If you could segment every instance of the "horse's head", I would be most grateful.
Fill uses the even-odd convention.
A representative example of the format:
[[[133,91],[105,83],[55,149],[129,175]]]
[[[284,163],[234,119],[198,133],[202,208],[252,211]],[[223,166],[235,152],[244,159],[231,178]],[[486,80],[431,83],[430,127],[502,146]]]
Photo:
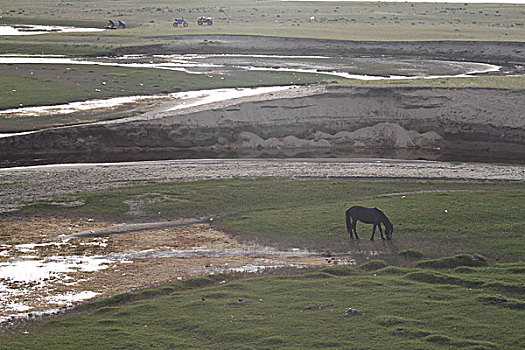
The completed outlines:
[[[391,240],[393,232],[394,232],[394,228],[393,225],[391,226],[386,228],[385,231],[385,235],[387,240]]]

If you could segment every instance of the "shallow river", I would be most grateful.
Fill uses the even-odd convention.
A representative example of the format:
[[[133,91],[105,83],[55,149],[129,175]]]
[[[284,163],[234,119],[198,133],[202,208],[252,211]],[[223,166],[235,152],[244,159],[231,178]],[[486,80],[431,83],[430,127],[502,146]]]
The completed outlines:
[[[233,55],[229,54],[203,55],[130,55],[119,57],[103,57],[86,59],[62,56],[7,55],[0,55],[0,64],[91,65],[155,69],[179,71],[191,74],[196,74],[224,76],[234,72],[251,71],[286,72],[320,75],[326,75],[348,79],[367,80],[433,79],[451,77],[471,77],[500,70],[499,66],[483,63],[428,60],[401,59],[386,57],[341,57],[307,56],[257,55]],[[0,111],[0,116],[10,117],[37,116],[72,113],[119,106],[140,101],[157,100],[180,100],[180,107],[173,107],[176,109],[225,100],[287,89],[289,87],[277,86],[276,87],[232,89],[219,89],[145,96],[132,96],[90,100],[50,106],[22,107]],[[12,136],[3,133],[0,137]]]

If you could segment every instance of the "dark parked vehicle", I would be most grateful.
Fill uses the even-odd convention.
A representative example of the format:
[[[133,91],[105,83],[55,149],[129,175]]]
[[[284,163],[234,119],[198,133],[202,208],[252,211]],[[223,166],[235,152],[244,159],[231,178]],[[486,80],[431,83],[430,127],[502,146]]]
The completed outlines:
[[[188,22],[184,19],[183,18],[179,19],[175,18],[173,24],[174,27],[179,27],[177,26],[182,25],[184,27],[188,27]]]
[[[197,19],[198,26],[199,25],[204,25],[202,24],[212,25],[213,23],[213,22],[212,18],[202,16]]]

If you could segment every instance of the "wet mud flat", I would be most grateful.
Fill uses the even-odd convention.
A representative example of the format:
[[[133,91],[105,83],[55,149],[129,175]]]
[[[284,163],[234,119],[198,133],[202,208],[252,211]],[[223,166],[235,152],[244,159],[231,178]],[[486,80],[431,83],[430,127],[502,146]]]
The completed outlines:
[[[65,26],[43,25],[18,24],[16,25],[0,25],[0,35],[5,36],[35,35],[51,33],[70,32],[99,32],[105,29],[93,28],[82,28]]]
[[[340,264],[355,264],[355,260],[348,254],[327,257],[324,253],[309,252],[298,248],[284,251],[262,246],[244,244],[236,239],[205,224],[177,223],[169,222],[140,224],[130,224],[107,222],[96,222],[90,219],[46,218],[31,217],[24,220],[5,220],[0,223],[0,230],[3,240],[0,250],[0,282],[1,308],[0,329],[16,323],[21,319],[62,312],[68,308],[85,300],[109,296],[119,293],[153,286],[194,276],[219,273],[258,273],[270,269],[319,267]]]

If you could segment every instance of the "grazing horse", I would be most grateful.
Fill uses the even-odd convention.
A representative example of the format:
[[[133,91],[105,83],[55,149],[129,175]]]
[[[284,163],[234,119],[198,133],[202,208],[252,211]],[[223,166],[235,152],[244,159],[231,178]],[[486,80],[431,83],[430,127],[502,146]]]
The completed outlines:
[[[346,223],[347,231],[351,239],[353,239],[353,233],[355,233],[356,239],[360,239],[357,234],[356,227],[357,221],[361,221],[367,224],[373,224],[373,231],[370,240],[373,240],[376,228],[378,227],[381,234],[381,238],[384,240],[383,232],[381,228],[381,222],[385,227],[385,234],[387,240],[391,240],[392,235],[393,231],[393,226],[391,222],[381,210],[377,208],[369,208],[358,206],[353,206],[346,210]]]

